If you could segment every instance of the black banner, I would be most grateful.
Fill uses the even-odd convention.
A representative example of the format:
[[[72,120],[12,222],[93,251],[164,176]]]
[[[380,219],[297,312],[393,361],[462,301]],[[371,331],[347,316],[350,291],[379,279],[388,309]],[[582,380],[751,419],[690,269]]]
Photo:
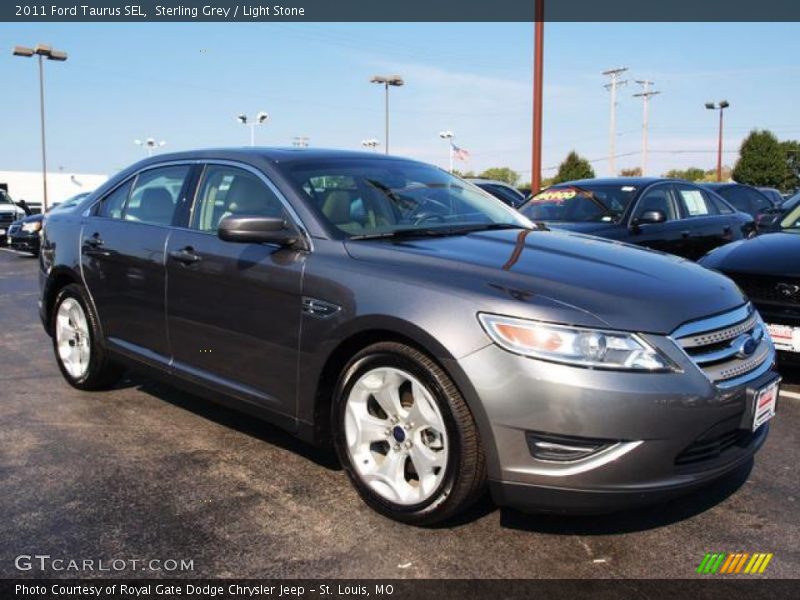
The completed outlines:
[[[686,597],[698,600],[745,598],[749,600],[779,600],[799,597],[800,589],[797,580],[763,580],[728,578],[714,576],[704,579],[680,580],[431,580],[123,580],[97,579],[69,580],[0,580],[0,599],[73,600],[94,598],[102,600],[183,600],[212,598],[218,600],[305,600],[422,599],[443,600],[453,598],[475,600],[520,600],[568,598],[572,600],[615,600],[621,598],[632,600],[671,597]]]
[[[0,21],[17,22],[49,22],[53,21],[98,22],[123,21],[132,22],[251,21],[366,22],[496,22],[533,21],[536,0],[287,0],[263,1],[209,0],[200,2],[188,0],[139,0],[135,3],[79,0],[15,0],[0,3]],[[671,22],[772,21],[800,21],[800,2],[791,0],[662,0],[544,0],[544,20],[568,22],[622,22],[667,21]]]

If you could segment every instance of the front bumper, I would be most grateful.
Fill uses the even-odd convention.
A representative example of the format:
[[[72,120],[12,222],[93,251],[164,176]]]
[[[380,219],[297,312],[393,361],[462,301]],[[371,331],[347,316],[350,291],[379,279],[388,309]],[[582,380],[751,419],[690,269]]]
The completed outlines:
[[[659,501],[698,488],[747,464],[768,436],[768,424],[754,432],[748,431],[754,391],[778,378],[774,368],[774,350],[760,375],[740,385],[723,389],[714,385],[678,347],[654,336],[646,336],[682,368],[683,373],[630,373],[585,369],[550,363],[511,354],[492,344],[458,361],[481,407],[475,412],[486,451],[491,489],[496,503],[523,509],[581,513],[613,511],[633,505]],[[578,439],[608,440],[611,446],[588,457],[570,461],[541,460],[534,457],[530,444],[531,431]]]
[[[8,245],[15,250],[28,252],[38,254],[40,247],[40,237],[38,232],[34,233],[27,233],[17,232],[8,237]]]

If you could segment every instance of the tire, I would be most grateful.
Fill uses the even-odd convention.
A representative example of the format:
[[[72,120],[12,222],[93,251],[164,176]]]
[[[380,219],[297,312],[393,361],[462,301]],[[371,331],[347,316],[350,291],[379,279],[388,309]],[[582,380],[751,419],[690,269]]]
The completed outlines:
[[[382,342],[367,347],[354,356],[344,368],[335,392],[332,410],[333,439],[340,461],[360,496],[371,508],[392,519],[408,524],[427,526],[440,523],[467,509],[484,491],[486,479],[485,457],[475,422],[465,401],[450,378],[430,357],[411,347],[396,342]]]
[[[77,284],[69,284],[59,291],[54,302],[51,317],[51,335],[56,361],[63,376],[70,385],[81,390],[100,390],[112,387],[122,376],[124,368],[110,360],[100,341],[101,337],[100,333],[99,322],[83,287]]]

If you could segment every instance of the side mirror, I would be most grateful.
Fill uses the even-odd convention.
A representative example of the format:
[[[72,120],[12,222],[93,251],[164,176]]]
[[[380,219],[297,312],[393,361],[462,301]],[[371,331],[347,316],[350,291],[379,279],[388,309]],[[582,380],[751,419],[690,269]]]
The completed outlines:
[[[635,221],[635,225],[651,224],[655,224],[662,223],[666,221],[666,214],[661,210],[645,210]]]
[[[218,230],[218,237],[224,241],[244,243],[269,243],[284,246],[291,246],[297,242],[299,238],[298,233],[289,227],[284,218],[242,215],[244,216],[228,216],[220,222]]]

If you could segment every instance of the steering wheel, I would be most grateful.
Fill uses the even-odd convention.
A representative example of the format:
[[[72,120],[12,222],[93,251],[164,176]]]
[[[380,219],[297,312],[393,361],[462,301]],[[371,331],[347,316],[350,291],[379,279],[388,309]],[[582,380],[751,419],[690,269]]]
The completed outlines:
[[[413,223],[416,226],[428,221],[435,221],[440,223],[444,223],[445,219],[443,215],[437,213],[429,212],[421,212],[415,216]]]

